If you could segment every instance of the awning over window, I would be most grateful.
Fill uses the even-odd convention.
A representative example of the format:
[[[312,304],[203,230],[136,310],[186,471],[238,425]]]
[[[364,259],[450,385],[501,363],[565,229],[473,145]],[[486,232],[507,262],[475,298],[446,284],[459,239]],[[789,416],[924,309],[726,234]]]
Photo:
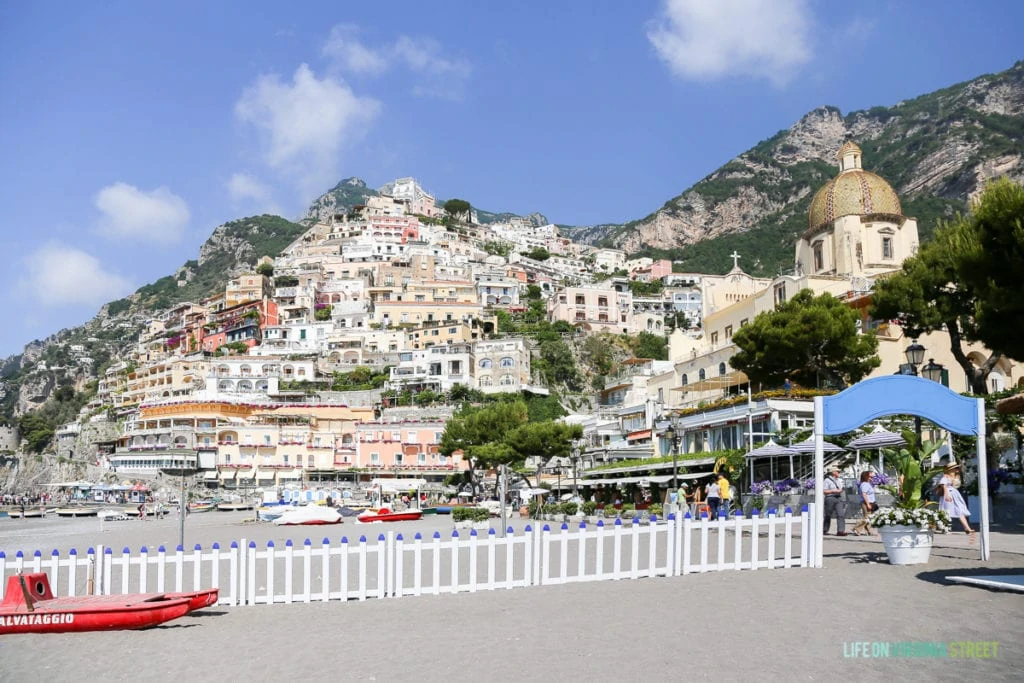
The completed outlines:
[[[234,470],[224,470],[219,473],[219,477],[222,481],[231,480],[235,479],[236,471]]]
[[[218,473],[214,471],[208,471],[203,473],[202,480],[216,480],[218,477]]]
[[[239,470],[238,473],[237,478],[241,480],[250,480],[255,478],[256,474],[256,469],[246,469],[244,470]]]
[[[289,471],[281,471],[278,475],[280,479],[291,479],[293,480],[301,478],[301,470],[293,470]]]

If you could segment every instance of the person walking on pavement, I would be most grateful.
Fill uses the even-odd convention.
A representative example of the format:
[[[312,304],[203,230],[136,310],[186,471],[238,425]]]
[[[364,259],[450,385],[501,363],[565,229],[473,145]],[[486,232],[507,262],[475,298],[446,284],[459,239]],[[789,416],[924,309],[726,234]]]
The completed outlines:
[[[730,483],[724,473],[719,472],[717,484],[718,483],[721,500],[719,508],[719,515],[729,515],[730,509],[730,503],[732,495],[732,488]]]
[[[831,520],[834,516],[837,521],[837,536],[847,536],[845,525],[846,503],[844,499],[843,483],[838,466],[832,466],[829,470],[829,475],[825,477],[823,489],[824,495],[824,535],[829,534]]]

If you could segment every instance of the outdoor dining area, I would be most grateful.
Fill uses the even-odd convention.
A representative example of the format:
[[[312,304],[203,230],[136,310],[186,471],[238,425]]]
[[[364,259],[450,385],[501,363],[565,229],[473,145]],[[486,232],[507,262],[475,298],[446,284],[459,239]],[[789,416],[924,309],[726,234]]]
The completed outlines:
[[[783,445],[772,440],[746,453],[747,492],[741,495],[745,508],[761,506],[800,505],[813,502],[814,484],[813,462],[815,447],[813,436],[799,442]],[[884,449],[902,447],[907,443],[901,435],[877,425],[872,430],[853,439],[843,446],[824,440],[825,465],[839,467],[846,488],[850,491],[863,471],[872,471],[872,483],[876,485],[890,483],[895,477],[895,472],[886,473]],[[885,497],[887,493],[879,491],[878,496]]]

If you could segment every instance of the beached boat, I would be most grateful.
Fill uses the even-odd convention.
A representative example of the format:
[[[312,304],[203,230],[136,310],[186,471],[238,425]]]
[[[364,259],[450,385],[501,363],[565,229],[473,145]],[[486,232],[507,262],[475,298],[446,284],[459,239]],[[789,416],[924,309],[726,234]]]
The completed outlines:
[[[9,517],[14,518],[42,518],[46,516],[47,510],[42,507],[26,507],[23,509],[12,509],[8,511]]]
[[[209,595],[179,594],[175,597],[160,593],[67,597],[53,597],[46,573],[16,574],[8,578],[5,596],[0,606],[0,633],[36,633],[136,629],[147,628],[185,615],[192,609],[193,599],[201,606],[211,604]]]
[[[99,510],[97,507],[77,506],[71,506],[73,507],[58,508],[54,511],[56,515],[62,517],[77,517],[96,516]]]
[[[199,513],[208,512],[217,508],[217,504],[213,502],[196,502],[188,504],[188,511],[191,513]]]
[[[423,514],[422,510],[416,509],[410,509],[399,512],[395,512],[385,507],[375,510],[369,510],[359,514],[356,518],[359,522],[367,523],[378,522],[388,522],[417,520],[421,518]]]
[[[96,513],[99,519],[107,521],[118,521],[127,520],[130,518],[123,508],[108,508],[106,509],[101,509]]]
[[[276,525],[311,525],[334,524],[342,523],[342,515],[335,509],[323,506],[312,505],[290,508],[285,508],[282,513],[271,522]]]
[[[222,502],[217,504],[216,509],[220,511],[235,511],[252,510],[255,506],[250,502]]]
[[[256,509],[256,517],[258,521],[274,521],[283,515],[287,511],[294,508],[290,506],[278,505],[268,506],[264,505]]]

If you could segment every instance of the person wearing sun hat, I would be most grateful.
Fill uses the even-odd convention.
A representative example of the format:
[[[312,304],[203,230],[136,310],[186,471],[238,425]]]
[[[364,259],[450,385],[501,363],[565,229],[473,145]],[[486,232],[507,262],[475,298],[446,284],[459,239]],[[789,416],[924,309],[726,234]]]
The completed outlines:
[[[959,518],[969,538],[971,544],[975,543],[975,531],[969,526],[968,518],[970,511],[958,489],[960,482],[960,466],[954,461],[945,466],[943,474],[938,483],[935,490],[939,497],[939,509],[948,513],[951,519]]]

